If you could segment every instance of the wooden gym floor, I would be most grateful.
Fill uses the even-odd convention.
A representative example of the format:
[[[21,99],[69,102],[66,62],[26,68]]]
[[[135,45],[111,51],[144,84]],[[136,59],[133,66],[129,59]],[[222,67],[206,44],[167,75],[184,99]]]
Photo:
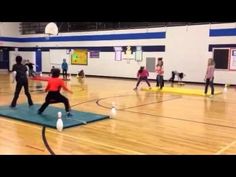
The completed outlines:
[[[110,79],[100,78],[87,78],[83,87],[80,84],[74,76],[71,81],[66,83],[74,91],[73,95],[63,92],[69,98],[72,109],[103,114],[109,114],[112,101],[116,104],[118,109],[116,118],[99,121],[82,126],[73,127],[60,132],[54,129],[48,128],[3,117],[0,117],[0,154],[236,154],[236,91],[234,87],[229,88],[226,94],[217,95],[212,98],[197,96],[192,96],[163,93],[150,93],[143,91],[132,91],[137,81],[133,80]],[[13,97],[14,91],[14,84],[11,83],[11,78],[9,74],[0,73],[0,105],[9,105]],[[32,97],[35,103],[43,104],[46,93],[36,91],[36,85],[40,82],[36,81],[30,81],[30,88]],[[23,91],[22,91],[17,103],[22,103],[26,102],[26,98]],[[192,85],[188,84],[184,87],[203,89],[204,85]],[[146,83],[142,83],[139,88],[146,87]],[[45,88],[46,82],[41,82]],[[62,104],[58,104],[59,108],[64,106]],[[215,87],[222,90],[222,86]],[[57,114],[52,116],[57,118]],[[154,82],[150,82],[154,86]]]

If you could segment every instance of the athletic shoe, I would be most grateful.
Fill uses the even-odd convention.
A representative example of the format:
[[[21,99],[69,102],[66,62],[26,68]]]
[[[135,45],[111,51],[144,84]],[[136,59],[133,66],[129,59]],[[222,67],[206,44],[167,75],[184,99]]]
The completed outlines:
[[[67,114],[67,117],[71,117],[72,115],[69,111]]]
[[[40,111],[36,112],[40,115],[43,113]]]

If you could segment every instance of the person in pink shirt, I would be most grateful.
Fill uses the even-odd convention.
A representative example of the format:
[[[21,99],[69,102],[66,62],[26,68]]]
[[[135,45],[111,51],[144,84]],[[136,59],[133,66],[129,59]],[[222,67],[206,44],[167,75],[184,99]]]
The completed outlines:
[[[164,81],[163,77],[164,71],[163,66],[163,62],[162,58],[158,58],[158,62],[156,66],[156,69],[155,70],[157,74],[156,81],[156,87],[160,87],[161,90],[164,86]]]
[[[214,60],[211,58],[209,58],[208,61],[208,65],[205,77],[205,82],[206,80],[205,87],[205,92],[203,93],[207,94],[208,88],[209,84],[211,88],[211,98],[214,94],[214,82],[213,84],[214,78],[215,63]]]
[[[151,86],[148,80],[149,73],[143,66],[141,67],[140,68],[137,74],[138,80],[135,88],[133,89],[136,90],[137,90],[137,89],[139,85],[142,80],[145,80],[151,90]]]

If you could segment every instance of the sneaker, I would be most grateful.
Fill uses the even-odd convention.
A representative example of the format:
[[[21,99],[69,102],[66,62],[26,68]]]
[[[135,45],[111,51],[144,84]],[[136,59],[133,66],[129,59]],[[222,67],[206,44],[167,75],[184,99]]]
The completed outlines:
[[[9,105],[11,106],[8,106],[12,109],[16,109],[16,106]]]
[[[67,114],[67,117],[71,117],[72,115],[69,111]]]
[[[41,115],[43,113],[40,111],[38,111],[37,114]]]
[[[211,98],[215,95],[210,95],[209,98]]]

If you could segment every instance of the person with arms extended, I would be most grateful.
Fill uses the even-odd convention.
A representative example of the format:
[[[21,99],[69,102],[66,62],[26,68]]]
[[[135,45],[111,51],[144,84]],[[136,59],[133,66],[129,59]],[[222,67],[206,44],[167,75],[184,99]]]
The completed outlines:
[[[69,101],[65,96],[61,95],[60,91],[62,87],[65,91],[67,91],[70,93],[74,93],[68,89],[65,85],[63,80],[59,78],[60,73],[60,69],[56,68],[54,68],[52,72],[52,76],[48,81],[47,87],[46,87],[45,91],[48,92],[47,96],[46,96],[44,104],[42,105],[38,111],[38,114],[42,114],[45,109],[46,109],[49,104],[56,103],[64,103],[66,112],[68,117],[73,115],[70,112],[70,108]]]

